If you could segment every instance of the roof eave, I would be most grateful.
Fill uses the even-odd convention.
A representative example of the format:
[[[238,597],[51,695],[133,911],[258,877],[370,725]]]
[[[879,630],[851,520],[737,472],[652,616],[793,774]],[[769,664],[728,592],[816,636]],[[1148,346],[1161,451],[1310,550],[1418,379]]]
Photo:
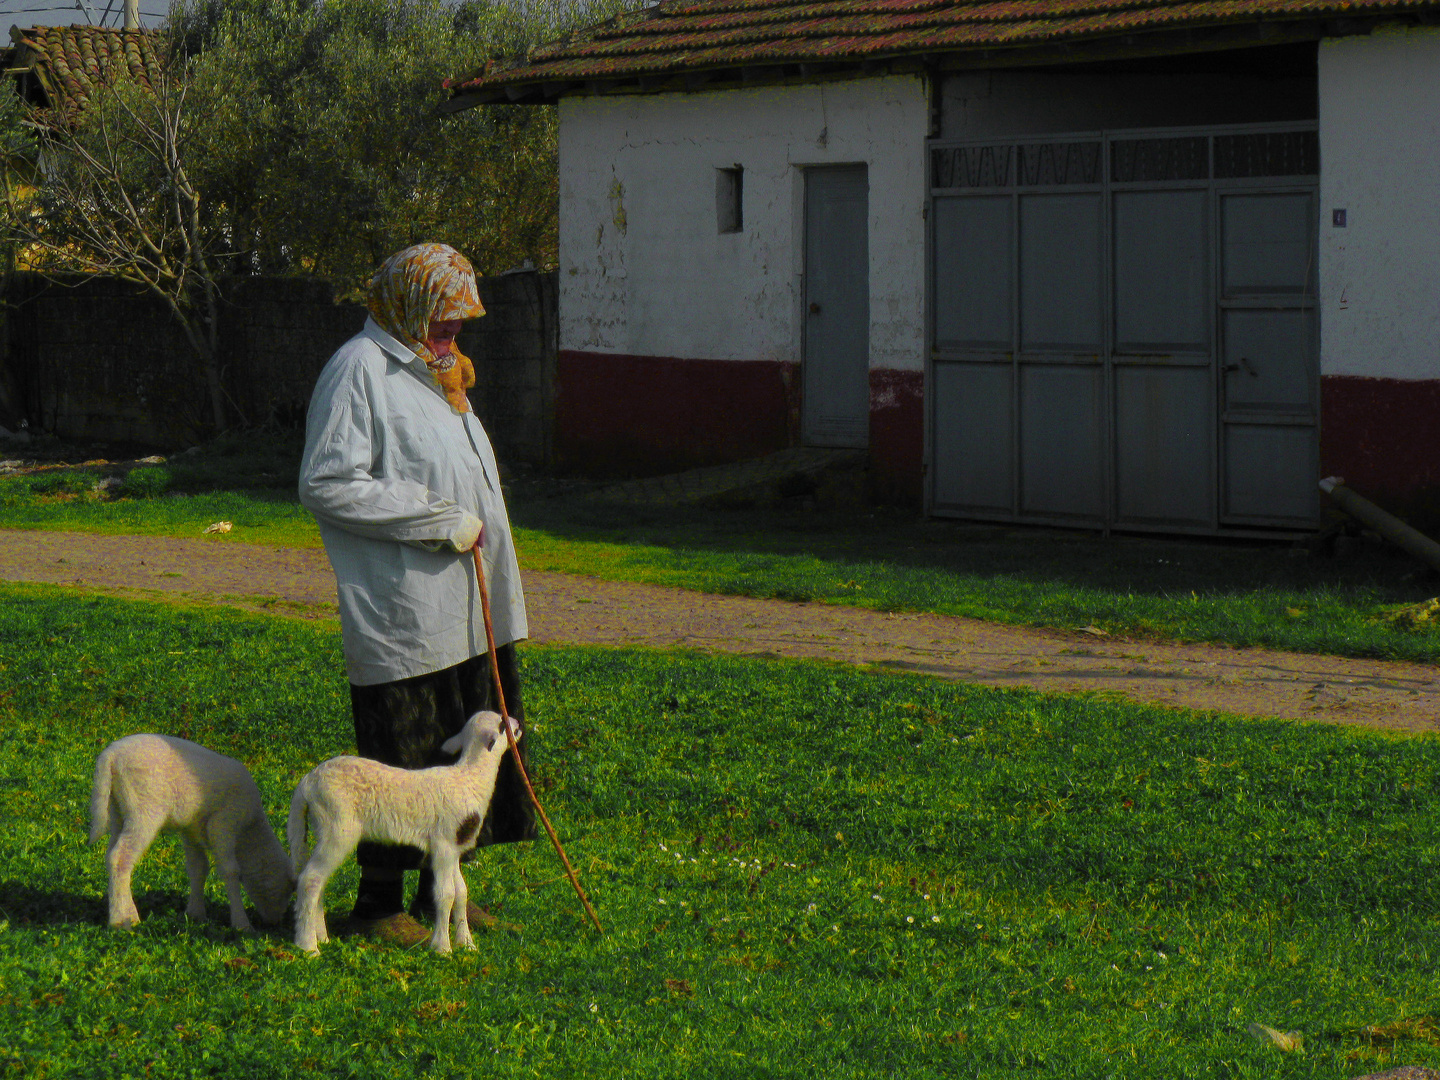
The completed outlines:
[[[483,104],[552,104],[561,97],[575,95],[621,95],[678,92],[823,81],[894,72],[899,66],[920,72],[928,60],[918,53],[847,61],[781,61],[657,72],[567,79],[537,78],[455,91],[441,106],[443,112],[456,112]]]
[[[534,77],[506,82],[502,71],[480,86],[455,89],[441,108],[450,113],[485,104],[552,104],[564,96],[677,92],[797,83],[882,74],[1045,66],[1248,48],[1370,33],[1380,23],[1408,22],[1419,26],[1440,24],[1440,13],[1398,6],[1387,10],[1361,14],[1276,17],[1107,34],[1069,40],[1042,40],[1001,47],[988,46],[922,53],[904,53],[820,62],[777,59],[771,62],[578,78]]]

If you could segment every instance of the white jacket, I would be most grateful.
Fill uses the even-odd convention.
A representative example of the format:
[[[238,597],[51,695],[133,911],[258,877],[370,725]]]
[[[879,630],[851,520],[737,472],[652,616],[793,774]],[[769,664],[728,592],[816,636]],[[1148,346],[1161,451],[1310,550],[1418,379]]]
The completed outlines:
[[[482,551],[497,646],[527,637],[528,629],[519,572],[492,446],[474,413],[455,414],[422,360],[368,318],[364,330],[334,353],[320,375],[310,403],[299,483],[299,501],[317,517],[324,545],[337,579],[339,611],[349,682],[369,686],[438,671],[487,651],[472,554],[452,549],[474,531],[473,515],[484,522]]]

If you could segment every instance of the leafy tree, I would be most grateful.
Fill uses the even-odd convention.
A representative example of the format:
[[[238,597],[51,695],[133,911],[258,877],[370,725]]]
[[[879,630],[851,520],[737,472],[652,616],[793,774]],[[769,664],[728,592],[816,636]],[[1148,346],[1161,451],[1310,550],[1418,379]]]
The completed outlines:
[[[530,260],[537,266],[555,260],[557,219],[556,120],[552,107],[492,106],[443,115],[444,78],[470,76],[494,56],[512,55],[603,13],[587,3],[466,0],[457,6],[438,0],[192,0],[172,14],[171,35],[187,55],[192,94],[208,120],[201,135],[201,183],[224,217],[236,250],[235,269],[310,273],[330,279],[344,291],[357,290],[384,256],[411,243],[439,238],[467,252],[481,272],[497,272]]]
[[[6,206],[13,196],[33,190],[39,140],[18,94],[0,94],[0,168],[3,172],[3,188]]]
[[[0,238],[29,270],[106,275],[134,283],[166,303],[195,352],[208,392],[214,428],[225,429],[229,415],[218,360],[217,317],[220,294],[218,271],[225,244],[190,169],[196,115],[188,104],[184,80],[167,74],[146,88],[112,72],[98,82],[82,110],[29,111],[19,131],[5,129],[5,116],[0,112],[0,135],[19,157],[26,149],[26,128],[34,132],[33,186],[6,178]],[[192,426],[200,427],[200,417],[190,417]]]
[[[385,255],[411,243],[441,239],[468,253],[480,273],[554,261],[557,245],[556,116],[548,107],[492,106],[443,115],[444,78],[470,76],[492,58],[512,55],[607,13],[627,0],[259,0],[178,0],[167,25],[163,73],[144,88],[117,71],[104,73],[80,110],[22,114],[15,95],[0,95],[0,152],[8,168],[0,219],[0,239],[32,269],[111,275],[136,283],[166,302],[193,347],[209,391],[210,424],[224,431],[233,414],[219,362],[217,312],[228,275],[292,273],[323,276],[343,294],[355,295]],[[18,181],[12,163],[39,159],[32,188]]]

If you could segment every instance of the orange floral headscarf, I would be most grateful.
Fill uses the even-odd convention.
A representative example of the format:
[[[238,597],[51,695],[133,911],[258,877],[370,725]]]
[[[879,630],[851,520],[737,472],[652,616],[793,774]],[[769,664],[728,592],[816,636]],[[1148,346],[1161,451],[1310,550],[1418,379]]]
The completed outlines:
[[[465,391],[476,383],[473,363],[453,345],[450,354],[438,357],[425,343],[431,322],[484,316],[471,263],[457,251],[445,244],[429,243],[409,247],[388,258],[370,282],[367,308],[379,326],[422,358],[457,414],[471,411]]]

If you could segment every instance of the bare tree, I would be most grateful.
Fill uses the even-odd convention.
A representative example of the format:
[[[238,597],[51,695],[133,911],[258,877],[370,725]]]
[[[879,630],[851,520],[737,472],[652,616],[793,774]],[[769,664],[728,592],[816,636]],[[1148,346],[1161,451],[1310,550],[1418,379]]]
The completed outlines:
[[[3,228],[29,268],[45,272],[105,275],[138,285],[167,305],[194,351],[205,380],[214,431],[225,430],[231,412],[224,387],[217,338],[220,291],[217,273],[227,245],[187,167],[193,119],[186,107],[186,83],[168,73],[145,87],[125,78],[101,79],[80,109],[30,116],[39,137],[40,167],[35,189],[7,188]]]

